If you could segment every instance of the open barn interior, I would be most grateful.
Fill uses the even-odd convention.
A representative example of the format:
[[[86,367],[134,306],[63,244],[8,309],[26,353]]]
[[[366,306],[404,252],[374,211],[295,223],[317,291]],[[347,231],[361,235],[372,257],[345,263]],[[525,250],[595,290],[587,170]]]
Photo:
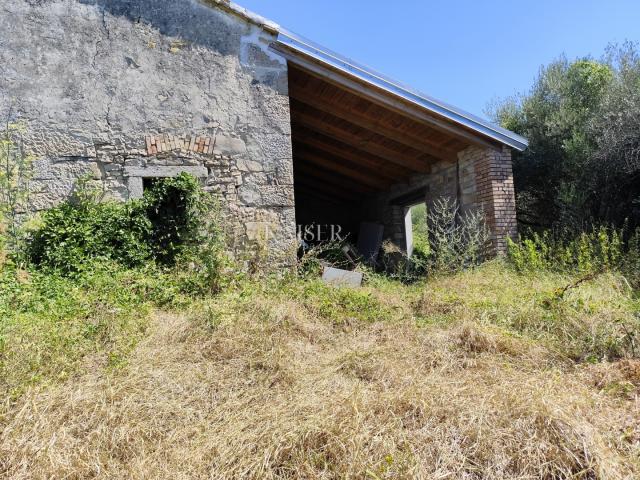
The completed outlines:
[[[329,75],[312,71],[289,62],[289,89],[292,132],[296,217],[299,229],[314,232],[307,240],[314,239],[319,234],[324,241],[337,224],[355,245],[364,222],[385,224],[383,202],[389,202],[388,194],[394,185],[407,184],[413,176],[430,173],[433,164],[442,161],[456,162],[457,153],[470,145],[466,140],[436,128],[408,114],[400,103],[396,108],[377,100],[378,93],[370,87],[346,86]],[[405,195],[406,207],[419,201],[414,195]]]

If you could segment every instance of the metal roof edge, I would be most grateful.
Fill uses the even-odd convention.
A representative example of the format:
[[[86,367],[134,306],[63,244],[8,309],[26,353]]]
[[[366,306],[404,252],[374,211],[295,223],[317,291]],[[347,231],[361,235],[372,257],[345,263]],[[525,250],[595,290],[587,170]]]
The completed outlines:
[[[280,28],[276,42],[280,46],[308,57],[350,76],[365,82],[440,116],[470,129],[519,151],[526,149],[528,145],[527,139],[515,133],[493,124],[483,119],[418,91],[356,62],[285,29]]]
[[[284,29],[280,25],[245,8],[229,0],[203,0],[207,3],[217,6],[254,24],[277,36],[275,44],[285,47],[289,50],[310,58],[318,62],[403,99],[415,105],[472,130],[517,150],[522,151],[528,147],[528,140],[522,136],[498,126],[479,117],[422,93],[412,88],[328,49],[306,38]]]

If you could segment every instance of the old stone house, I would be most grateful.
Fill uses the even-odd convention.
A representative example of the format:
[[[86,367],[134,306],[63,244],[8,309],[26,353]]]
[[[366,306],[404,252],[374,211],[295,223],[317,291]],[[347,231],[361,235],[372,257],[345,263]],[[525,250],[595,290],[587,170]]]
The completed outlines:
[[[406,215],[409,206],[445,195],[456,198],[463,209],[484,210],[496,252],[504,251],[506,237],[514,234],[516,226],[510,150],[526,149],[526,139],[413,90],[327,50],[225,0],[0,0],[0,112],[24,123],[26,145],[36,160],[31,196],[33,210],[46,209],[67,197],[79,177],[90,174],[113,199],[139,198],[150,179],[188,172],[202,179],[204,185],[221,196],[227,230],[235,251],[247,251],[264,242],[275,261],[289,263],[295,250],[297,225],[320,224],[337,225],[356,236],[363,221],[384,225],[384,236],[406,249],[410,236]]]

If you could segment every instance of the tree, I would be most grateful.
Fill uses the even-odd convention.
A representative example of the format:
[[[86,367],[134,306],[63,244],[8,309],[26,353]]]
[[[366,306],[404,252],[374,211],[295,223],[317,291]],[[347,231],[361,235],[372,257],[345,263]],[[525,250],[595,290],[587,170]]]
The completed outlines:
[[[514,155],[514,175],[516,190],[518,219],[524,225],[539,229],[554,227],[577,230],[588,224],[610,223],[621,227],[627,219],[633,226],[640,224],[640,196],[638,191],[640,124],[640,63],[635,45],[628,43],[620,47],[609,47],[606,57],[598,61],[586,57],[572,62],[562,57],[542,69],[530,92],[501,102],[493,113],[494,119],[505,127],[520,133],[529,139],[531,145],[525,152]]]

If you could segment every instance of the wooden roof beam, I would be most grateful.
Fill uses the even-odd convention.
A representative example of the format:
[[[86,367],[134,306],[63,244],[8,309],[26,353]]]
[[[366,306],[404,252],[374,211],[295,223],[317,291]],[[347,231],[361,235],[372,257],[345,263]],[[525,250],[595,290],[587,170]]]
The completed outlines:
[[[296,202],[301,198],[308,196],[320,200],[332,203],[337,205],[341,205],[347,203],[351,203],[355,201],[359,198],[357,195],[349,194],[341,194],[335,191],[336,189],[328,189],[326,187],[319,187],[318,185],[304,179],[300,179],[297,183],[295,192]]]
[[[321,190],[335,197],[345,201],[351,202],[358,198],[362,198],[374,193],[376,191],[368,187],[364,187],[348,179],[340,178],[335,178],[329,179],[323,172],[313,171],[301,173],[298,180],[300,187],[312,185],[316,185],[316,191]]]
[[[365,185],[358,181],[335,172],[306,163],[298,161],[294,166],[294,185],[297,178],[314,178],[318,184],[329,188],[333,187],[343,189],[348,192],[354,192],[360,194],[366,194],[375,192],[377,190],[369,185]]]
[[[386,160],[371,154],[364,154],[352,150],[352,147],[348,145],[297,125],[292,137],[295,143],[299,143],[310,146],[325,153],[342,159],[354,165],[361,166],[377,170],[386,176],[395,180],[402,181],[415,172],[409,168],[396,164],[391,164]]]
[[[434,159],[421,159],[414,156],[404,154],[362,138],[333,124],[327,123],[315,116],[297,111],[292,111],[291,116],[294,124],[299,124],[312,130],[316,130],[323,134],[343,143],[351,145],[356,149],[376,156],[418,172],[428,173],[430,170],[430,165]]]
[[[295,102],[300,102],[305,105],[325,113],[332,115],[359,127],[369,130],[384,137],[414,149],[448,161],[457,161],[457,153],[453,150],[440,147],[423,139],[417,137],[384,124],[382,117],[375,119],[363,113],[358,112],[324,100],[319,96],[311,92],[298,88],[290,88],[289,95],[296,101],[291,103],[295,109]]]
[[[476,146],[487,147],[497,150],[501,149],[500,143],[487,140],[461,127],[432,115],[420,108],[413,106],[399,98],[389,95],[370,86],[344,76],[332,70],[307,60],[298,59],[294,67],[289,61],[289,69],[296,68],[322,80],[344,89],[357,96],[364,98],[409,118],[416,120],[437,130],[454,136]]]
[[[326,159],[326,166],[333,170],[340,171],[344,170],[345,174],[350,171],[359,176],[363,175],[378,179],[387,184],[397,183],[402,181],[407,178],[396,173],[397,172],[387,173],[391,169],[385,168],[381,168],[367,164],[356,163],[337,154],[313,147],[305,143],[296,140],[293,144],[293,156],[300,155],[307,158],[311,155],[319,159]],[[312,164],[318,162],[310,160]]]
[[[294,156],[307,162],[324,168],[355,180],[361,183],[377,189],[381,189],[388,188],[391,182],[374,174],[372,174],[346,166],[335,160],[328,157],[304,150],[296,149],[294,152]]]

